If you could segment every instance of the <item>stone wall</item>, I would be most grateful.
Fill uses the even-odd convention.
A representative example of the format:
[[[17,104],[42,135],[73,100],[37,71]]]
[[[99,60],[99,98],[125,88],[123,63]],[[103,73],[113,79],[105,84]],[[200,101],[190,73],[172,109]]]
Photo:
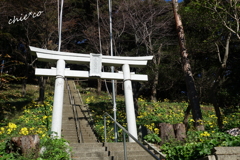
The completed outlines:
[[[240,147],[215,147],[213,151],[213,155],[210,155],[206,157],[199,159],[197,160],[240,160]]]

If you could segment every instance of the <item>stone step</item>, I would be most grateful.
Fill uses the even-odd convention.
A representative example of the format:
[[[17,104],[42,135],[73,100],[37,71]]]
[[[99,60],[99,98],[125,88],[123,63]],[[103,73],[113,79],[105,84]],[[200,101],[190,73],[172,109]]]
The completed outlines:
[[[137,150],[139,151],[133,150],[128,150],[128,148],[126,152],[128,156],[138,155],[139,156],[149,155],[149,153],[145,151],[141,150],[142,151]],[[124,155],[124,151],[123,150],[121,151],[117,150],[119,151],[114,150],[116,151],[109,151],[109,155],[116,157],[114,156],[120,156]]]
[[[77,129],[75,125],[63,125],[62,128],[62,133],[68,134],[69,133],[73,132],[77,132]]]
[[[86,133],[82,132],[82,136],[85,138],[95,138],[95,135],[94,134]]]
[[[97,139],[93,137],[84,137],[83,135],[83,143],[87,143],[86,142],[90,143],[91,142],[92,143],[97,142]],[[64,139],[69,140],[67,141],[75,142],[75,140],[77,144],[78,140],[77,135],[75,136],[71,136],[73,137],[68,136],[64,136]]]
[[[62,121],[64,123],[68,123],[66,124],[70,123],[74,124],[75,123],[75,119],[71,118],[73,117],[69,117],[67,118],[63,118]],[[79,119],[79,123],[85,126],[90,126],[87,120],[78,118]]]
[[[86,136],[82,135],[83,139],[83,142],[97,142],[97,138],[94,136]]]
[[[84,152],[90,151],[94,152],[95,151],[106,151],[106,148],[104,147],[88,147],[80,146],[76,146],[71,148],[77,151],[81,150],[82,151],[86,151]]]
[[[87,138],[96,139],[95,135],[93,134],[86,133],[82,133],[81,135],[83,138]],[[63,134],[65,133],[61,134],[64,136],[62,137],[69,137],[73,136],[73,137],[78,135],[73,133],[71,134]]]
[[[66,132],[62,132],[62,135],[67,136],[72,136],[77,135],[77,132],[75,131],[69,131],[67,134],[67,130]]]
[[[76,109],[78,113],[79,126],[82,134],[83,139],[83,143],[77,143],[76,126],[72,107],[69,102],[68,92],[65,92],[64,106],[63,111],[62,122],[62,126],[63,130],[62,133],[65,139],[69,141],[73,151],[72,159],[75,160],[124,160],[124,152],[123,143],[98,143],[95,135],[92,129],[87,120],[90,117],[84,117],[88,115],[89,110],[87,109],[86,105],[81,105],[79,98],[78,92],[76,91],[74,86],[73,81],[68,81],[71,92],[71,94],[75,99],[75,103],[77,104]],[[143,149],[138,144],[134,143],[129,143],[128,141],[127,146],[127,152],[128,160],[150,160],[154,159]]]
[[[155,158],[153,158],[153,157],[149,155],[150,156],[146,155],[127,155],[127,160],[155,160]],[[120,155],[122,156],[115,156],[111,159],[114,160],[124,160],[124,155]]]
[[[122,147],[123,149],[123,142],[115,142],[117,143],[113,142],[109,142],[111,143],[104,143],[104,147],[105,146],[109,148],[121,148]],[[136,143],[134,142],[126,142],[126,147],[135,147],[143,149],[142,148],[142,147]]]
[[[90,139],[84,139],[84,143],[91,143],[98,142],[98,140]]]
[[[90,148],[99,147],[104,147],[103,143],[74,143],[70,145],[73,147],[77,146]]]
[[[64,128],[67,129],[71,128],[72,129],[77,127],[75,123],[76,122],[73,122],[69,123],[64,123],[62,126],[63,130]],[[91,127],[87,127],[83,125],[78,125],[78,128],[83,129],[91,129]]]
[[[79,151],[75,151],[73,154],[73,156],[89,157],[108,157],[108,153],[105,151],[96,151],[92,152],[91,150],[89,151],[83,151],[77,150]]]
[[[96,135],[92,133],[80,132],[78,133],[80,134],[85,138],[94,138],[95,136]],[[62,132],[62,135],[66,137],[67,136],[73,136],[77,135],[77,134],[76,130],[75,132],[68,133],[64,132]]]
[[[110,157],[89,157],[91,158],[87,157],[76,156],[71,158],[74,160],[112,160],[112,158]]]
[[[63,125],[62,128],[63,131],[73,130],[71,131],[76,130],[76,126],[74,125]],[[93,133],[92,129],[90,128],[92,127],[89,127],[79,126],[79,130],[83,132]]]
[[[73,116],[72,112],[71,114],[66,113],[62,115],[62,116],[63,121],[64,119],[69,120],[75,120],[74,114]],[[75,118],[77,118],[77,120],[84,121],[85,121],[89,120],[82,115],[77,115],[79,116]]]
[[[63,131],[65,131],[72,130],[70,131],[76,130],[76,126],[74,125],[63,125],[62,128]],[[93,133],[92,129],[90,128],[92,127],[89,127],[79,126],[79,130],[83,132]]]
[[[127,151],[146,151],[144,149],[139,146],[126,146]],[[123,145],[119,147],[117,146],[107,147],[106,145],[107,150],[112,151],[112,150],[115,151],[113,150],[122,151],[124,150],[124,146]]]

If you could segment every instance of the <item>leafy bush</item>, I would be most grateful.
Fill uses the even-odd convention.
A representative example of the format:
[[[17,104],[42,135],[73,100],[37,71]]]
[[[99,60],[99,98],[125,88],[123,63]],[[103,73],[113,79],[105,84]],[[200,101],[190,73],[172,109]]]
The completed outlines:
[[[144,137],[145,140],[149,142],[154,143],[156,144],[161,142],[161,138],[156,134],[154,133],[150,133],[152,134],[149,134],[145,136]]]
[[[39,158],[37,159],[40,160],[47,160],[51,159],[58,160],[70,160],[70,154],[71,150],[66,140],[61,138],[61,139],[54,138],[54,139],[47,137],[45,137],[41,139],[40,145],[42,149],[42,153],[41,153]]]
[[[1,123],[0,132],[0,159],[12,159],[25,160],[34,159],[30,157],[32,156],[24,157],[15,152],[10,153],[6,153],[5,151],[8,141],[10,141],[11,137],[17,137],[27,135],[39,135],[40,139],[40,146],[46,149],[40,156],[39,154],[38,160],[47,160],[52,159],[61,160],[67,160],[71,158],[69,154],[71,151],[70,147],[67,144],[66,140],[62,139],[54,139],[50,138],[49,129],[50,131],[53,102],[53,96],[48,96],[43,104],[39,104],[33,101],[29,104],[23,108],[23,112],[19,116],[15,116],[10,122],[4,121]]]
[[[217,131],[212,131],[211,133],[206,131],[189,131],[187,137],[186,142],[179,142],[175,141],[163,144],[161,148],[161,150],[167,155],[167,159],[170,160],[177,160],[175,159],[182,160],[191,160],[203,157],[212,154],[212,150],[214,147],[221,146],[225,147],[236,146],[240,146],[240,137],[238,136],[232,136],[226,133]]]

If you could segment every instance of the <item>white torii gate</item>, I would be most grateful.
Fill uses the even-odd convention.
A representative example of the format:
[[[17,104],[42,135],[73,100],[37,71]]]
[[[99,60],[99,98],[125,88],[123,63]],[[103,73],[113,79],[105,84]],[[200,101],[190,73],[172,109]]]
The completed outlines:
[[[128,130],[137,140],[137,134],[136,121],[134,107],[132,88],[131,80],[136,81],[147,81],[149,76],[138,74],[130,73],[130,66],[138,67],[142,66],[147,65],[147,61],[152,59],[154,56],[132,57],[107,56],[100,54],[92,54],[94,53],[86,54],[74,53],[54,51],[50,50],[42,49],[30,46],[31,51],[36,52],[38,60],[45,61],[57,61],[57,65],[56,68],[48,69],[44,69],[36,68],[35,75],[42,76],[56,76],[55,85],[54,97],[52,119],[52,124],[51,131],[55,132],[57,137],[61,137],[62,113],[63,106],[64,86],[64,77],[71,77],[90,78],[92,77],[104,79],[119,80],[124,80],[124,88],[125,100],[127,119]],[[72,64],[86,64],[90,63],[90,71],[79,71],[75,70],[65,69],[65,62]],[[108,72],[101,72],[102,64],[112,66],[122,66],[123,72],[116,73]],[[129,137],[129,142],[134,142],[134,140]]]

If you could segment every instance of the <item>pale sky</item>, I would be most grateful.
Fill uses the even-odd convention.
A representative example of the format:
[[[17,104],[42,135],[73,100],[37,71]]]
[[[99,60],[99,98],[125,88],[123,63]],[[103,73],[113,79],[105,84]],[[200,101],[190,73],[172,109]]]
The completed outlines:
[[[178,2],[182,2],[184,0],[178,0]],[[168,1],[172,1],[170,0],[165,0]]]

